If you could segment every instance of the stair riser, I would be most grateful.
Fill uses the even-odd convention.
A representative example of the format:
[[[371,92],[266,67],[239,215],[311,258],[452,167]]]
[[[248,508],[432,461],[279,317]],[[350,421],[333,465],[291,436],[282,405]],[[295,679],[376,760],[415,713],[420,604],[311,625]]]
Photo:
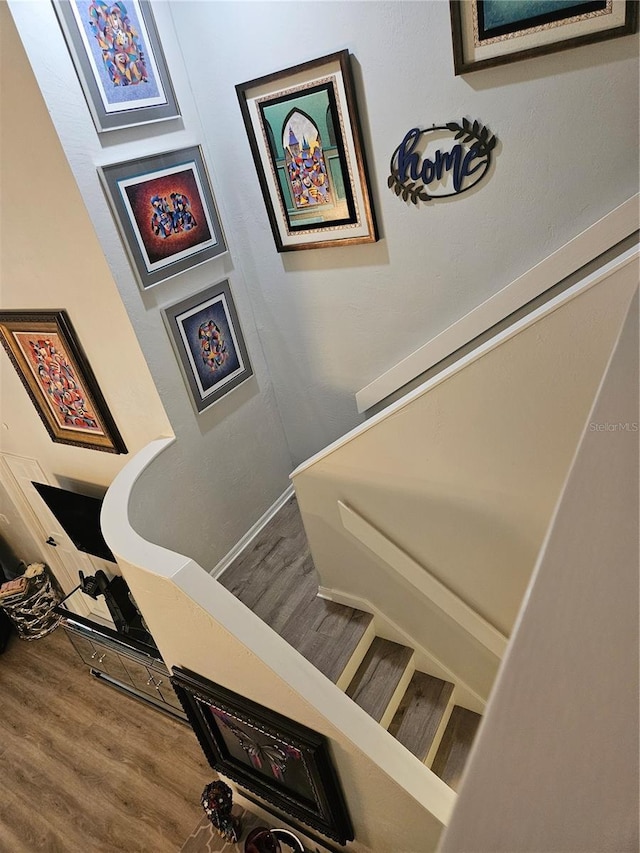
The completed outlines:
[[[424,762],[425,765],[430,768],[437,753],[439,748],[454,707],[456,703],[455,699],[456,695],[455,687],[450,697],[446,708],[439,725]]]
[[[396,713],[415,671],[414,659],[413,655],[407,666],[381,719],[380,724],[383,728],[387,729]]]
[[[375,636],[374,624],[372,620],[355,649],[345,668],[335,683],[341,690],[346,691],[347,686],[350,684],[355,674],[367,653]]]
[[[456,684],[457,698],[456,704],[482,714],[485,709],[486,703],[483,698],[462,682],[459,676],[441,663],[436,657],[425,649],[417,645],[415,639],[411,637],[396,624],[368,601],[325,587],[318,587],[318,597],[372,614],[374,618],[375,635],[399,644],[414,648],[415,652],[415,669],[446,681],[450,681]]]

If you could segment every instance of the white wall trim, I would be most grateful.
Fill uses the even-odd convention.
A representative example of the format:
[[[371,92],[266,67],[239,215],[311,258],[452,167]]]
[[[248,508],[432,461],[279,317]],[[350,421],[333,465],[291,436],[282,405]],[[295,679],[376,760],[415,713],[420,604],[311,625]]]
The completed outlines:
[[[640,226],[639,194],[636,194],[494,295],[356,393],[357,410],[362,413],[388,397],[469,342],[485,332],[517,310],[636,231]]]
[[[419,671],[454,684],[453,696],[455,703],[478,713],[483,713],[488,697],[484,698],[474,690],[430,651],[419,643],[375,605],[367,599],[325,586],[318,586],[318,594],[320,598],[369,613],[374,617],[375,635],[413,648],[416,654],[415,668]]]
[[[533,325],[631,263],[637,263],[640,256],[640,245],[636,244],[621,255],[610,261],[575,284],[562,293],[542,305],[460,358],[441,372],[430,378],[395,402],[353,429],[299,465],[289,476],[294,480],[299,475],[375,426],[380,422],[398,412],[435,387],[518,334],[525,329]]]
[[[221,576],[241,553],[247,548],[256,537],[275,516],[294,493],[294,488],[292,483],[287,488],[248,531],[244,535],[229,551],[209,573],[218,580]]]
[[[428,571],[359,514],[339,500],[338,504],[339,514],[344,528],[362,544],[382,560],[384,564],[404,578],[418,592],[430,600],[471,636],[501,660],[505,652],[508,642],[506,637]]]

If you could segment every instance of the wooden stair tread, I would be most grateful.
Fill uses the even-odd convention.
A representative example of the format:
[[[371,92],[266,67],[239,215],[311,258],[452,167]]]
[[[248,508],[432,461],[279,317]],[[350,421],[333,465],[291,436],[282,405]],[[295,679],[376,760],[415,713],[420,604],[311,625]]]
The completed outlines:
[[[425,760],[448,705],[454,685],[450,682],[416,671],[402,699],[399,707],[388,729],[391,734],[411,752],[421,760]]]
[[[436,774],[453,789],[457,790],[481,717],[479,714],[456,705],[453,710],[431,768]]]
[[[314,596],[292,615],[280,632],[282,637],[334,683],[338,680],[362,639],[373,618],[369,613],[319,598]]]
[[[413,655],[413,650],[405,646],[376,637],[373,641],[363,661],[346,691],[347,695],[377,721],[381,721]]]

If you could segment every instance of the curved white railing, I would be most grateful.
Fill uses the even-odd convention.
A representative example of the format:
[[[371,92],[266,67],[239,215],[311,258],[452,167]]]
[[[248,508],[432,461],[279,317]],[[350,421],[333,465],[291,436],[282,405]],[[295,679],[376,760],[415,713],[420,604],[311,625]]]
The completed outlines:
[[[442,826],[448,822],[457,796],[448,786],[403,747],[339,689],[194,561],[143,539],[129,524],[128,508],[137,483],[144,471],[175,439],[157,439],[137,454],[116,477],[104,500],[101,521],[105,538],[114,553],[167,665],[185,667],[288,716],[327,735],[357,832],[357,838],[350,850],[369,849],[358,844],[358,838],[378,838],[379,849],[391,851],[393,834],[382,806],[385,796],[414,823],[406,829],[407,849],[413,853],[434,848]]]

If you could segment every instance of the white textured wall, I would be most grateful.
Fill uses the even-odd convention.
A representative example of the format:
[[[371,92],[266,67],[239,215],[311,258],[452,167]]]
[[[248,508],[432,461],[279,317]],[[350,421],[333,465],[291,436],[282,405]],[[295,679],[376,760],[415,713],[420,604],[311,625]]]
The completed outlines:
[[[80,195],[21,44],[7,5],[0,3],[0,178],[2,195],[0,213],[0,305],[2,309],[66,309],[89,360],[118,427],[131,455],[160,434],[171,435],[171,428]],[[49,478],[59,476],[107,486],[130,457],[53,443],[3,349],[0,353],[0,452],[35,458]],[[0,531],[22,557],[36,556],[18,521],[9,496],[0,491]]]
[[[19,2],[9,5],[92,222],[95,227],[122,300],[119,310],[125,322],[128,315],[171,424],[151,409],[136,409],[137,421],[149,440],[172,430],[179,439],[146,484],[145,498],[131,508],[137,527],[161,544],[167,544],[195,558],[202,565],[211,569],[287,487],[291,460],[254,322],[250,300],[230,255],[203,265],[141,294],[106,203],[96,169],[98,165],[205,142],[166,3],[156,4],[156,18],[184,118],[176,122],[97,136],[50,2]],[[202,415],[195,416],[159,309],[229,276],[254,369],[254,377]],[[101,353],[95,357],[96,374],[112,357],[107,346],[112,338],[121,339],[120,321],[102,312],[91,284],[94,278],[91,268],[73,273],[68,286],[95,326],[101,317],[110,319],[105,336],[87,342]],[[64,192],[50,194],[59,227],[69,239],[64,256],[83,256],[81,240],[62,215],[66,205],[71,204]],[[234,235],[225,216],[224,199],[218,198],[230,248],[234,248]],[[137,381],[123,383],[121,393],[135,397]],[[158,525],[159,505],[165,507],[172,523]],[[60,474],[71,476],[66,461],[60,463]],[[47,287],[39,282],[40,301]],[[46,260],[38,260],[44,276]],[[68,305],[62,294],[55,300]],[[29,122],[27,110],[22,121]]]
[[[122,131],[98,139],[49,3],[9,1],[52,117],[179,443],[159,468],[164,479],[181,485],[179,498],[149,474],[154,501],[135,507],[136,523],[159,541],[191,555],[204,565],[212,566],[284,489],[290,468],[359,422],[353,393],[637,191],[637,39],[628,37],[457,78],[453,74],[448,3],[426,2],[155,2],[154,9],[183,114],[182,123]],[[357,95],[382,241],[373,245],[277,254],[274,246],[235,93],[235,84],[343,48],[353,52]],[[143,294],[139,292],[96,176],[95,165],[203,142],[231,253]],[[158,309],[229,274],[256,373],[255,378],[200,417],[194,416]],[[386,186],[389,157],[409,127],[443,122],[466,116],[484,121],[501,140],[493,175],[477,192],[420,210],[403,204]],[[153,504],[163,492],[176,508],[176,532],[154,529]]]
[[[526,606],[482,726],[452,820],[441,848],[442,853],[567,853],[636,853],[639,843],[638,798],[639,773],[638,748],[638,304],[636,297],[589,421],[536,570]]]

